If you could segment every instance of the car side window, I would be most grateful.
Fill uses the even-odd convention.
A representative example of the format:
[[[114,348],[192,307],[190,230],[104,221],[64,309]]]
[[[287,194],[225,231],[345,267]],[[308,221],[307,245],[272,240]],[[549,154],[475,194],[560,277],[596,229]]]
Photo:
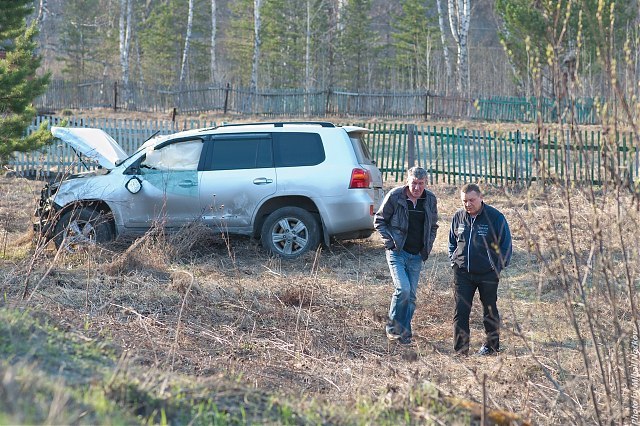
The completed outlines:
[[[169,144],[159,149],[151,150],[146,153],[146,157],[142,162],[140,166],[160,170],[187,171],[193,171],[197,170],[204,142],[200,139],[191,139]]]
[[[320,135],[316,133],[292,133],[274,133],[274,159],[276,167],[312,166],[322,163],[325,159],[325,152]]]
[[[205,170],[230,170],[264,168],[273,167],[271,144],[271,139],[267,137],[263,136],[242,135],[241,137],[215,137],[210,143],[211,145],[205,167]]]

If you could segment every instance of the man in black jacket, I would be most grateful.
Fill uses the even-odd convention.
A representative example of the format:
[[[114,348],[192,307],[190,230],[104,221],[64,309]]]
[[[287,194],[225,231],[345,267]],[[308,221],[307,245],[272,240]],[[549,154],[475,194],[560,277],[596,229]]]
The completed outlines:
[[[483,323],[486,335],[485,342],[476,354],[489,355],[499,352],[500,317],[497,307],[497,293],[500,273],[510,262],[512,250],[511,236],[508,224],[503,214],[495,208],[484,203],[482,192],[478,185],[473,183],[462,186],[460,195],[464,208],[458,210],[453,217],[449,235],[449,256],[454,276],[455,311],[454,316],[454,349],[458,355],[467,355],[469,350],[469,319],[473,298],[477,288],[483,308]]]
[[[438,213],[436,196],[426,188],[427,171],[420,167],[412,167],[408,172],[407,184],[393,189],[387,194],[374,218],[374,226],[381,236],[386,250],[386,257],[392,277],[395,289],[391,299],[386,333],[389,340],[396,340],[403,344],[411,343],[412,334],[411,323],[415,309],[417,289],[422,263],[427,259],[435,241],[438,224]]]

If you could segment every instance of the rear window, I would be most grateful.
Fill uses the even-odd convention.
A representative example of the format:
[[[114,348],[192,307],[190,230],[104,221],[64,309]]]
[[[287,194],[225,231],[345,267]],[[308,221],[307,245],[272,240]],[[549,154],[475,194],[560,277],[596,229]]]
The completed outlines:
[[[372,159],[372,156],[366,143],[363,139],[364,134],[360,133],[353,132],[349,134],[352,145],[356,154],[357,159],[360,164],[367,165],[373,165],[374,163]]]
[[[315,133],[273,133],[274,143],[274,159],[276,167],[285,167],[308,166],[316,165],[322,163],[325,159],[325,154],[324,149],[320,135]]]

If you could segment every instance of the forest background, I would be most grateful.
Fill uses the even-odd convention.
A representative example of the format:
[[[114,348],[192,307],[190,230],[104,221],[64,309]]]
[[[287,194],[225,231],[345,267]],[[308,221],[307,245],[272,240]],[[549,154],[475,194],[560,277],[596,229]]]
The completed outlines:
[[[620,86],[638,95],[639,9],[637,0],[608,1],[442,0],[185,0],[35,0],[34,19],[38,19],[41,66],[54,78],[73,82],[120,81],[125,99],[131,84],[159,86],[174,90],[189,84],[229,85],[254,90],[344,90],[356,92],[425,92],[464,96],[541,96],[554,98],[567,95],[561,81],[575,80],[575,97],[613,96],[605,68],[597,59],[610,48]],[[601,44],[604,33],[610,34]]]

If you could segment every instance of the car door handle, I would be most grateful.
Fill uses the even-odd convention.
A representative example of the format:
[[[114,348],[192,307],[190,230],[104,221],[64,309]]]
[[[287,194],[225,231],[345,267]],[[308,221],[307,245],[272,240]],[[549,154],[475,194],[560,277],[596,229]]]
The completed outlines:
[[[178,186],[185,188],[197,186],[197,182],[196,182],[188,180],[187,181],[183,181],[178,184]]]
[[[273,183],[273,179],[262,177],[261,178],[257,178],[253,180],[253,183],[256,185],[263,185]]]

